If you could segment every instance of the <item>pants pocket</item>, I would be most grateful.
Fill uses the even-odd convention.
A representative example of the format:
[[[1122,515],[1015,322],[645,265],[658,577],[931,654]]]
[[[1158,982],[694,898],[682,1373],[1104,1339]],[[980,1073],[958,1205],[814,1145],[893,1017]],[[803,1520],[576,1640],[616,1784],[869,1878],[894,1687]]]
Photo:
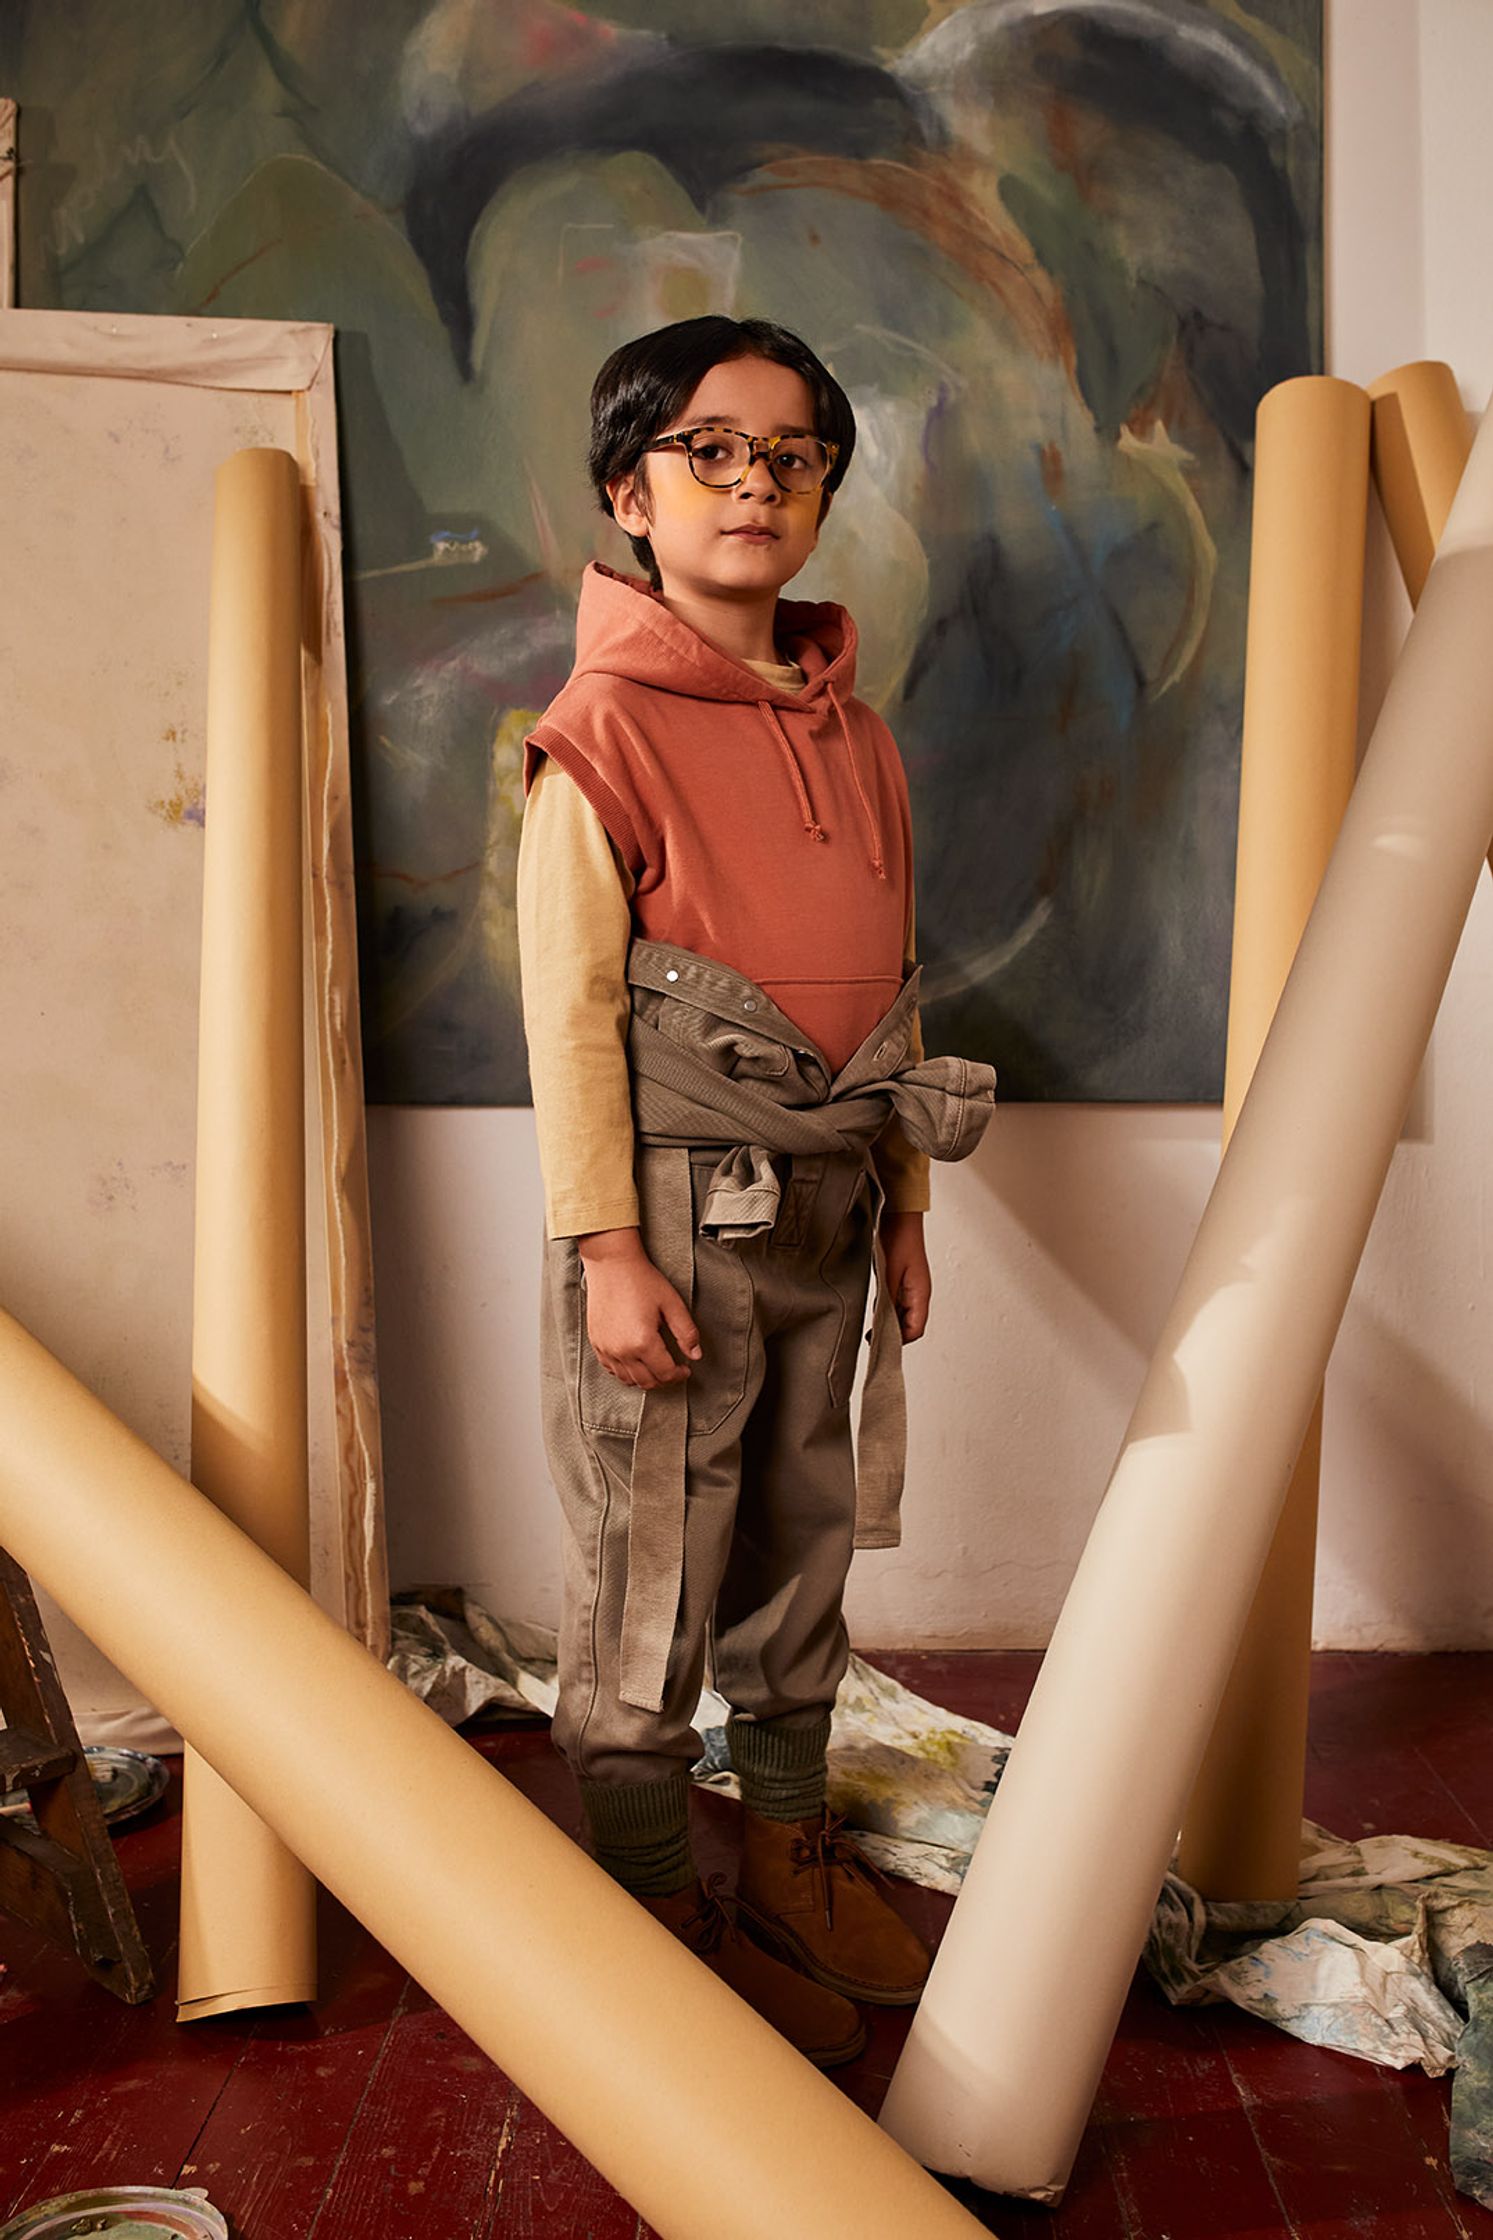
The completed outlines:
[[[691,1217],[695,1227],[693,1310],[702,1345],[702,1360],[692,1365],[688,1399],[688,1424],[690,1437],[713,1434],[742,1403],[747,1385],[756,1294],[750,1263],[762,1250],[761,1238],[725,1244],[698,1230],[698,1221],[719,1153],[714,1147],[691,1158]]]
[[[755,1294],[750,1269],[741,1254],[754,1250],[753,1243],[729,1245],[697,1236],[694,1314],[701,1338],[702,1360],[691,1365],[688,1417],[690,1437],[715,1432],[741,1403],[746,1389]]]
[[[689,1365],[688,1422],[690,1437],[716,1431],[742,1402],[747,1386],[755,1290],[745,1257],[759,1247],[755,1239],[740,1245],[725,1245],[695,1231],[692,1311],[701,1335],[702,1359]],[[588,1337],[586,1273],[577,1246],[570,1240],[568,1267],[575,1410],[580,1427],[588,1435],[633,1439],[647,1394],[642,1388],[623,1384],[603,1366]],[[691,1167],[692,1220],[697,1222],[708,1177],[719,1156],[714,1153]]]

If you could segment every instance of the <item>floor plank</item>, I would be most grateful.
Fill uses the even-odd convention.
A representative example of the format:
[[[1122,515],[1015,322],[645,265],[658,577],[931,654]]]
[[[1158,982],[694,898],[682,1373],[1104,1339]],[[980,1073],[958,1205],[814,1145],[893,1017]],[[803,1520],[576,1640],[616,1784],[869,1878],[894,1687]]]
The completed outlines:
[[[1428,2162],[1405,2107],[1400,2077],[1367,2062],[1283,2037],[1235,2010],[1218,2008],[1216,2026],[1291,2230],[1306,2240],[1452,2240],[1463,2229],[1483,2237],[1493,2232],[1493,2216],[1468,2204],[1465,2220],[1452,2212],[1448,2189]]]
[[[8,1966],[0,1985],[0,2085],[5,2118],[0,2125],[0,2222],[31,2201],[108,2182],[169,2185],[244,2048],[243,2024],[177,2026],[174,2009],[179,1891],[180,1771],[174,1767],[168,1795],[138,1823],[119,1832],[118,1853],[159,1986],[154,2000],[130,2008],[85,1976],[76,1961],[16,1923],[0,1920],[0,1957]]]
[[[1493,1657],[1349,1657],[1314,1660],[1328,1669],[1313,1698],[1306,1789],[1307,1814],[1346,1838],[1396,1831],[1489,1847],[1488,1818],[1493,1815],[1493,1781],[1487,1780],[1487,1750],[1472,1746],[1479,1727],[1485,1733],[1493,1690]]]
[[[336,2157],[326,2189],[307,2230],[307,2240],[483,2240],[489,2230],[500,2155],[507,2129],[521,2116],[520,2097],[508,2080],[419,1988],[409,1982]],[[248,2240],[255,2240],[255,2227],[245,2225]]]
[[[1167,2234],[1167,2240],[1207,2240],[1219,2230],[1220,2203],[1228,2202],[1229,2232],[1244,2240],[1292,2230],[1226,2054],[1205,2010],[1171,2008],[1150,1982],[1140,1978],[1132,1988],[1103,2077],[1096,2111],[1120,2200],[1137,2234]]]
[[[653,2228],[616,2194],[562,2134],[529,2103],[518,2100],[512,2124],[500,2144],[489,2218],[480,2240],[551,2240],[561,2233],[576,2240],[657,2240]]]
[[[309,2240],[328,2191],[330,2173],[354,2124],[408,1988],[406,1973],[324,1892],[318,1920],[319,2002],[315,2008],[289,2009],[255,2019],[241,2054],[182,2165],[181,2182],[203,2186],[238,2231],[289,2240]]]

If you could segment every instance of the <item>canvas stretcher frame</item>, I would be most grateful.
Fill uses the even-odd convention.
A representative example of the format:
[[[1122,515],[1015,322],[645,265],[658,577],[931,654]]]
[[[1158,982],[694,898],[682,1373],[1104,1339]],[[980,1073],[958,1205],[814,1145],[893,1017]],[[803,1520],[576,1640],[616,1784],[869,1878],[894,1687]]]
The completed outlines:
[[[212,462],[248,439],[282,443],[299,461],[305,510],[302,681],[306,769],[309,1209],[312,1246],[313,1516],[318,1599],[379,1658],[387,1654],[387,1588],[356,956],[356,931],[332,328],[316,323],[6,310],[0,321],[0,381],[11,396],[9,457],[31,448],[16,431],[58,432],[78,382],[91,385],[87,409],[95,438],[112,411],[121,431],[108,459],[158,445],[161,484],[170,483],[173,451]],[[137,1322],[79,1340],[78,1369],[111,1355],[118,1375],[109,1396],[131,1389],[135,1421],[171,1459],[180,1460],[191,1392],[187,1350],[180,1351],[179,1418],[173,1349],[190,1345],[190,1239],[180,1298],[172,1281],[170,1345]],[[60,1333],[62,1296],[91,1292],[87,1245],[44,1270],[35,1234],[0,1252],[7,1284]],[[179,663],[173,686],[179,704],[205,708],[206,576],[199,613],[186,598],[169,624]],[[160,928],[162,956],[182,945],[195,960],[200,932],[200,851],[193,871],[182,854],[180,916]],[[79,1711],[90,1739],[169,1745],[144,1706],[90,1717]],[[205,814],[184,754],[175,798],[150,805],[180,832]],[[123,844],[150,854],[149,829],[137,812],[156,768],[129,774]],[[85,475],[80,441],[78,526],[98,527],[101,507],[130,501]],[[97,661],[98,617],[77,612],[58,622],[58,641]],[[29,1138],[40,1161],[49,1115],[39,1094],[28,1128],[12,1096],[9,1139]],[[178,511],[183,541],[204,533],[212,511],[210,478],[201,481],[202,524],[196,524],[196,488]],[[0,280],[9,281],[10,214],[0,205]],[[13,478],[12,549],[26,510],[20,469]],[[195,1015],[183,1024],[182,1065],[194,1071]],[[13,747],[26,722],[13,687],[8,729]],[[102,737],[86,778],[109,776]],[[139,614],[139,582],[127,585],[121,612]],[[125,678],[132,649],[124,629],[115,673]],[[143,1183],[132,1202],[142,1224],[152,1215]],[[221,437],[209,425],[219,404],[225,416]],[[57,1294],[58,1314],[44,1311],[48,1286]],[[151,1166],[182,1165],[178,1149]],[[119,1252],[118,1230],[99,1250]],[[69,1646],[58,1643],[70,1684]]]

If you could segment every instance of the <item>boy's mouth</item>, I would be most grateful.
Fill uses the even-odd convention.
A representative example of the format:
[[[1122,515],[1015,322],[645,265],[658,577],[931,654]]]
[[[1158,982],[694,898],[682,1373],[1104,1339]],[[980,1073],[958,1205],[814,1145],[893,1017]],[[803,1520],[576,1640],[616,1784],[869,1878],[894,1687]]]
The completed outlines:
[[[755,539],[775,539],[778,533],[773,529],[761,524],[743,525],[743,526],[723,532],[725,535],[744,537]]]

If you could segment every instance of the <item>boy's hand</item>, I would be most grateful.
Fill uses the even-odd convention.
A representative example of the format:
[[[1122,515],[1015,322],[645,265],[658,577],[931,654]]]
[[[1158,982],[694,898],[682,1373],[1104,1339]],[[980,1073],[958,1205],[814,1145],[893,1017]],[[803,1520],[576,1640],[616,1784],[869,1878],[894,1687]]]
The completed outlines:
[[[591,1232],[577,1239],[585,1273],[588,1338],[601,1364],[622,1383],[646,1389],[688,1378],[689,1366],[672,1358],[663,1333],[666,1328],[682,1353],[695,1360],[701,1357],[700,1335],[681,1296],[645,1253],[638,1228]]]
[[[913,1342],[924,1334],[930,1309],[932,1285],[923,1232],[923,1213],[883,1211],[880,1225],[886,1263],[889,1294],[896,1308],[903,1345]]]

